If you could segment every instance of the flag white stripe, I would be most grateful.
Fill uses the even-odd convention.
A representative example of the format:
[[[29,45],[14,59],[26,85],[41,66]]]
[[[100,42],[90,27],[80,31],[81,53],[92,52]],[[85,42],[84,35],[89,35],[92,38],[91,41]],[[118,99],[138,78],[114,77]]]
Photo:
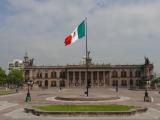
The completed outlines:
[[[77,28],[71,33],[72,39],[71,43],[73,43],[77,41],[78,39],[78,35]]]

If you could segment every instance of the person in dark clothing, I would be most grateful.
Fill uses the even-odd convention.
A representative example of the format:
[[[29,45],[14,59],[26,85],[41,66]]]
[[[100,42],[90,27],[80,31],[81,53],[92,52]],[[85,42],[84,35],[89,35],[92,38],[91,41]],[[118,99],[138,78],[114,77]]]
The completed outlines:
[[[144,102],[146,101],[146,98],[149,99],[148,91],[146,89],[145,91]]]

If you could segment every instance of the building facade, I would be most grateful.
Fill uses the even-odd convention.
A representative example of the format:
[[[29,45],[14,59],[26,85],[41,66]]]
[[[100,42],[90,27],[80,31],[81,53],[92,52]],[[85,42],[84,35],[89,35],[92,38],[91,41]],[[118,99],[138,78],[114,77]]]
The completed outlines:
[[[26,81],[30,80],[40,87],[57,87],[61,86],[66,87],[86,87],[87,83],[87,75],[88,77],[88,84],[92,87],[112,87],[116,86],[128,88],[137,87],[143,82],[146,81],[151,81],[153,76],[153,64],[151,64],[148,58],[145,58],[145,63],[140,65],[120,65],[100,64],[92,64],[90,58],[89,60],[88,75],[87,73],[85,64],[74,65],[58,66],[37,66],[33,64],[33,59],[29,59],[28,56],[25,56],[23,61],[25,66],[24,68],[25,74],[25,79]],[[83,62],[81,63],[86,63],[82,60]]]
[[[9,68],[8,68],[10,72],[13,68],[14,69],[23,70],[24,66],[23,65],[23,60],[18,59],[14,59],[14,60],[8,63]]]

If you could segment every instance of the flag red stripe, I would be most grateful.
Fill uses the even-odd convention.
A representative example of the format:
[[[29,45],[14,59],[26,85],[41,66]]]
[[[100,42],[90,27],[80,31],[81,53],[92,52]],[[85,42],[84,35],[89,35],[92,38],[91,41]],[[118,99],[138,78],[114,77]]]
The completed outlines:
[[[65,46],[69,45],[71,43],[72,37],[70,34],[65,40],[64,44],[65,42]]]

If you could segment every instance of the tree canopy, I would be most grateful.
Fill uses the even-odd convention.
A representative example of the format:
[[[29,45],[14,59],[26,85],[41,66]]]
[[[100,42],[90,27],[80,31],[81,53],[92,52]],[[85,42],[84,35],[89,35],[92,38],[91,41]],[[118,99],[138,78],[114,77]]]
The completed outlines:
[[[21,70],[14,69],[10,71],[7,78],[7,82],[10,84],[14,84],[18,86],[22,85],[23,83],[24,78],[23,75],[23,71]]]
[[[153,80],[153,82],[157,84],[158,86],[160,83],[160,77],[155,77]]]
[[[7,76],[4,70],[0,67],[0,84],[2,84],[6,83],[6,80]]]

